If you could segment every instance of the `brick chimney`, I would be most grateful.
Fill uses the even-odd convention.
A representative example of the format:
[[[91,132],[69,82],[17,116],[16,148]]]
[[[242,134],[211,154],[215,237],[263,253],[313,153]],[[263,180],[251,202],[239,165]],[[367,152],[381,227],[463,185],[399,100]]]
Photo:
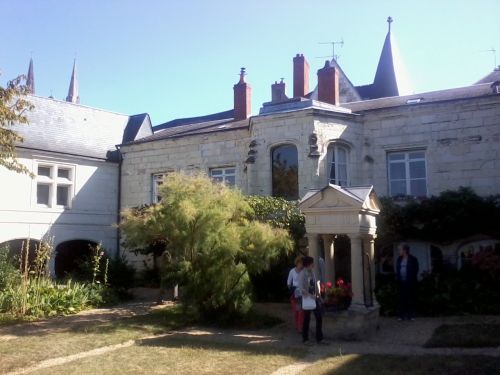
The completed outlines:
[[[234,94],[234,120],[242,120],[250,117],[251,113],[251,86],[245,82],[245,68],[242,67],[240,73],[240,79],[238,83],[233,86]]]
[[[309,93],[309,65],[302,53],[301,55],[297,54],[293,59],[293,86],[294,84],[293,96],[294,98],[299,97],[303,97]]]
[[[273,103],[285,101],[287,99],[288,99],[285,92],[286,87],[282,77],[280,83],[276,82],[271,86],[272,94],[272,101]]]
[[[329,103],[335,105],[339,105],[339,76],[337,68],[334,67],[330,61],[327,60],[324,67],[318,70],[317,74],[318,78],[318,101]]]

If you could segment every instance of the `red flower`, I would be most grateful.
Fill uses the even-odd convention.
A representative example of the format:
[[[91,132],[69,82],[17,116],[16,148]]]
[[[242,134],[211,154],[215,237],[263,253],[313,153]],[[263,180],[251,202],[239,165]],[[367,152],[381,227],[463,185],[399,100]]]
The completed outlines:
[[[327,288],[332,288],[332,283],[328,281],[326,284]]]
[[[340,278],[337,280],[337,284],[338,286],[342,286],[344,283],[343,279]]]

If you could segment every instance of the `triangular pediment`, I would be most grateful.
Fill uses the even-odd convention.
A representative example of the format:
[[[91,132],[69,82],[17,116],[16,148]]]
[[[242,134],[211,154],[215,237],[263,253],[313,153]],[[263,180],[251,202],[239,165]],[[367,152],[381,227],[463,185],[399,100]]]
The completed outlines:
[[[335,185],[329,185],[324,188],[307,193],[301,201],[299,207],[303,212],[312,211],[359,211],[364,210],[373,211],[378,213],[380,210],[380,203],[374,191],[372,186],[364,187],[349,187],[347,188]]]

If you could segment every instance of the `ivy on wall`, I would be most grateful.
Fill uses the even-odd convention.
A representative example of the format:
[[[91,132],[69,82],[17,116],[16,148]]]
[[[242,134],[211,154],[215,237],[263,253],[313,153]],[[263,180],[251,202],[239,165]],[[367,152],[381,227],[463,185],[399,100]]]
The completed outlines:
[[[445,244],[474,235],[481,234],[500,239],[500,195],[481,197],[468,187],[462,187],[454,191],[449,190],[442,192],[439,196],[435,196],[422,200],[408,200],[403,203],[394,201],[389,198],[381,198],[382,209],[377,221],[377,244],[382,247],[399,241],[411,239]]]

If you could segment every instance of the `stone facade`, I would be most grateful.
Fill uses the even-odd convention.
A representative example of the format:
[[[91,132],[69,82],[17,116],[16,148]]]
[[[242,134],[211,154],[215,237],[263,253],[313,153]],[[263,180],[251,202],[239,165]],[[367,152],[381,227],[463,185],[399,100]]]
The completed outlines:
[[[491,90],[489,83],[464,88],[399,97],[375,99],[342,104],[338,106],[309,99],[292,99],[279,103],[265,103],[260,114],[239,122],[234,130],[230,128],[202,130],[186,135],[176,132],[175,128],[162,135],[163,130],[155,133],[154,139],[145,139],[123,146],[122,207],[130,207],[152,202],[152,174],[171,171],[199,171],[209,174],[211,168],[233,166],[236,170],[236,184],[245,194],[272,195],[272,151],[274,147],[290,143],[297,148],[299,197],[303,197],[308,191],[323,188],[329,183],[329,145],[340,144],[348,150],[347,159],[348,186],[372,186],[379,196],[390,196],[388,154],[421,151],[425,160],[425,196],[431,196],[466,185],[481,195],[500,194],[500,95]],[[431,268],[431,244],[414,244],[424,271]],[[443,248],[445,258],[458,260],[457,245]]]

